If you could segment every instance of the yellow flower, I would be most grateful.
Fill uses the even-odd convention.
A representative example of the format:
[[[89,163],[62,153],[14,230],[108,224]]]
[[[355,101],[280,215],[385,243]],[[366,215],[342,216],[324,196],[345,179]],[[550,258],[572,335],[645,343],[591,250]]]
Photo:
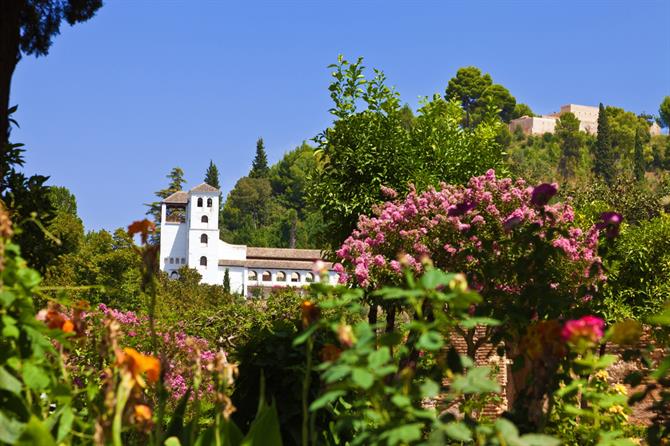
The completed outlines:
[[[151,421],[152,417],[152,413],[151,409],[147,406],[143,404],[138,404],[134,406],[134,415],[136,422],[146,422]]]
[[[600,370],[594,374],[594,376],[595,378],[600,380],[605,381],[609,378],[609,375],[607,371],[605,370]]]
[[[620,415],[626,420],[628,419],[628,415],[625,413],[625,409],[623,406],[619,405],[613,405],[607,410],[612,414],[616,415]]]
[[[628,391],[625,385],[618,383],[613,386],[613,390],[617,393],[621,395],[627,395],[628,393]]]

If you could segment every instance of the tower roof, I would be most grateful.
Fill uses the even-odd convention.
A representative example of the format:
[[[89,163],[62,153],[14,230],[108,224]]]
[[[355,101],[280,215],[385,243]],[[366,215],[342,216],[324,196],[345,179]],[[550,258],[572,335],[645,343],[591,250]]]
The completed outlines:
[[[193,192],[199,193],[206,192],[219,192],[219,189],[216,188],[208,184],[203,182],[190,190],[191,194]]]
[[[177,191],[172,194],[164,199],[162,203],[179,204],[187,204],[188,202],[188,193],[183,191]]]

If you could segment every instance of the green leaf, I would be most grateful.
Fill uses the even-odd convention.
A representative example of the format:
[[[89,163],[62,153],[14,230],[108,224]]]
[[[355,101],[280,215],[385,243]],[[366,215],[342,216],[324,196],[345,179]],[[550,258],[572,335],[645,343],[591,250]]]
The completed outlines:
[[[608,367],[618,360],[616,355],[607,354],[605,355],[604,355],[600,358],[599,359],[595,365],[595,367],[599,369],[603,369]]]
[[[436,351],[440,349],[444,344],[444,338],[439,332],[429,331],[421,335],[416,345],[416,347],[420,349],[424,349],[430,351]]]
[[[432,290],[442,285],[447,285],[449,281],[448,275],[442,271],[438,269],[428,269],[425,274],[421,277],[420,282],[423,288]]]
[[[22,385],[21,382],[2,366],[0,366],[0,389],[5,390],[17,395],[21,394]]]
[[[460,422],[448,422],[443,428],[446,434],[453,440],[467,442],[472,440],[472,434],[470,430],[464,423]]]
[[[370,388],[373,384],[374,380],[374,376],[368,371],[364,369],[360,368],[354,368],[352,372],[352,379],[355,384],[360,387],[366,390]]]
[[[391,358],[390,352],[388,347],[384,346],[379,349],[373,352],[368,356],[368,364],[370,368],[374,370],[379,368],[386,364]]]
[[[474,328],[479,325],[488,326],[498,326],[501,322],[495,319],[486,317],[471,317],[467,318],[460,322],[460,325],[464,328],[469,329]]]
[[[192,388],[188,388],[184,395],[179,400],[172,415],[167,429],[165,435],[169,437],[173,436],[177,437],[181,436],[184,429],[184,424],[186,409],[192,392]]]
[[[16,298],[16,296],[12,291],[8,291],[7,290],[0,292],[0,304],[4,307],[8,307],[13,303]]]
[[[414,424],[409,424],[385,431],[381,436],[382,439],[386,437],[388,445],[403,444],[411,443],[421,438],[422,423],[412,423]]]
[[[27,362],[23,364],[22,374],[23,380],[26,386],[31,389],[36,390],[41,390],[45,388],[49,385],[49,377],[41,367],[39,367],[31,362]]]
[[[69,433],[71,429],[74,419],[74,414],[70,406],[65,406],[63,410],[61,415],[57,433],[57,437],[56,441],[60,443]]]
[[[37,418],[33,416],[26,425],[21,435],[16,443],[17,446],[56,446],[56,443],[45,425]]]
[[[265,406],[256,417],[252,423],[249,431],[240,444],[242,446],[282,446],[279,421],[277,411],[273,402],[270,406]]]
[[[437,396],[441,387],[437,383],[430,379],[426,379],[420,386],[420,390],[422,398],[431,398]]]
[[[479,367],[468,370],[465,376],[457,376],[453,382],[452,387],[455,391],[466,394],[477,393],[496,393],[500,392],[500,387],[498,383],[491,380],[489,377],[491,370],[487,367]]]
[[[559,446],[562,442],[558,439],[554,438],[550,436],[539,434],[528,434],[521,436],[521,440],[528,446]]]
[[[333,390],[327,392],[318,398],[314,401],[312,403],[309,408],[310,411],[315,411],[331,403],[336,400],[340,397],[347,393],[342,390]]]
[[[297,346],[302,344],[307,341],[308,338],[317,330],[318,326],[317,324],[313,324],[304,331],[293,340],[293,346]]]
[[[399,394],[396,394],[391,397],[391,402],[395,405],[400,408],[408,407],[411,403],[411,401],[407,396]]]
[[[181,444],[178,438],[173,436],[166,439],[164,443],[164,446],[181,446]]]
[[[5,413],[2,411],[0,411],[0,443],[15,444],[18,439],[25,428],[25,424],[20,422],[15,419],[6,417]]]

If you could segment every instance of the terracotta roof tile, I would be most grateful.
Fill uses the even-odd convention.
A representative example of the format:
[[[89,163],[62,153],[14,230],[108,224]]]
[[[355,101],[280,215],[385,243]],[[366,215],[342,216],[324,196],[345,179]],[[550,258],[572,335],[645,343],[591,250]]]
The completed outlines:
[[[198,193],[207,192],[219,192],[219,189],[216,188],[204,182],[200,184],[191,189],[190,192],[200,192]]]
[[[182,191],[178,191],[165,198],[162,203],[181,204],[187,204],[189,200],[189,197],[187,192]]]

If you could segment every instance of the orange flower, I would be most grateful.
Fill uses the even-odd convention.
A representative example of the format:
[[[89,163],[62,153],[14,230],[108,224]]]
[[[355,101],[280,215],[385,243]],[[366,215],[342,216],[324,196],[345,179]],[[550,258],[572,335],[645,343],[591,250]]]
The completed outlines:
[[[160,371],[160,364],[159,360],[151,356],[148,356],[141,353],[132,348],[124,348],[123,353],[120,353],[118,361],[120,365],[124,365],[132,374],[134,380],[143,387],[143,382],[141,378],[141,373],[146,373],[147,380],[152,383],[157,381],[159,379]]]
[[[72,321],[68,319],[67,321],[66,319],[62,326],[62,331],[66,333],[70,333],[74,331],[75,327],[75,326]]]
[[[142,404],[138,404],[134,406],[134,418],[137,423],[144,423],[152,421],[152,413],[151,408],[146,405]]]
[[[145,244],[147,243],[149,233],[155,233],[156,228],[154,223],[146,219],[134,222],[128,226],[128,234],[131,238],[136,234],[140,234],[142,243]]]
[[[317,320],[320,314],[319,308],[311,301],[306,300],[301,303],[302,317],[302,323],[304,328],[306,328]]]

